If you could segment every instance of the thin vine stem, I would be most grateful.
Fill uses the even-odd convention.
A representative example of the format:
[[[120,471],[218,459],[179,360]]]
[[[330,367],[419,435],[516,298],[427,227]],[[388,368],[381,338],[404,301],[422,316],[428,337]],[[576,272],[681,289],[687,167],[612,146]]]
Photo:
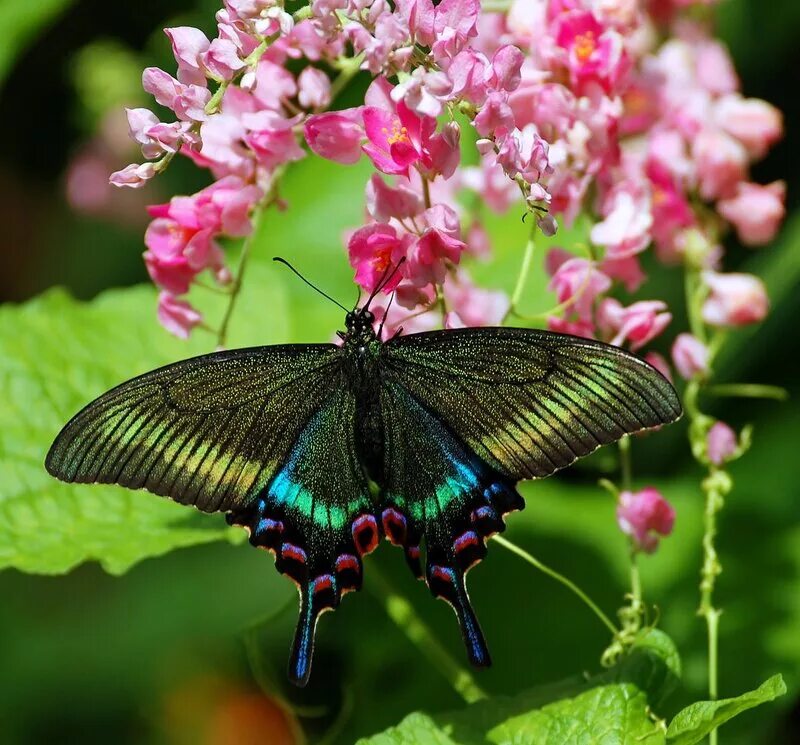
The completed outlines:
[[[504,324],[510,316],[517,315],[516,309],[520,301],[526,285],[530,271],[535,250],[535,239],[536,227],[534,222],[531,228],[529,236],[524,249],[522,262],[515,286],[510,299],[509,307],[500,324]]]
[[[376,567],[370,566],[370,573],[372,587],[379,596],[389,617],[407,637],[432,663],[448,681],[453,689],[469,704],[487,698],[487,694],[479,686],[470,672],[455,660],[421,619],[407,599],[395,591],[390,582]]]
[[[523,549],[507,539],[499,535],[494,535],[492,540],[523,559],[540,571],[564,586],[577,596],[597,617],[614,636],[619,631],[611,620],[587,594],[577,585],[566,577],[542,562]]]
[[[786,401],[789,397],[788,391],[784,388],[777,386],[754,384],[746,384],[732,383],[730,384],[718,384],[707,386],[704,391],[710,395],[720,397],[731,397],[757,399],[766,399],[780,401]]]
[[[217,334],[216,345],[219,349],[225,348],[230,323],[241,289],[251,251],[265,207],[260,206],[253,212],[253,230],[243,243],[238,266],[231,287],[229,299]]]
[[[218,348],[225,348],[227,341],[227,337],[231,320],[242,288],[244,278],[254,242],[259,233],[261,222],[265,213],[279,198],[279,185],[286,167],[279,167],[273,172],[268,189],[264,197],[251,213],[252,225],[252,231],[243,242],[238,265],[233,281],[228,291],[229,297],[225,311],[217,333],[216,344]]]

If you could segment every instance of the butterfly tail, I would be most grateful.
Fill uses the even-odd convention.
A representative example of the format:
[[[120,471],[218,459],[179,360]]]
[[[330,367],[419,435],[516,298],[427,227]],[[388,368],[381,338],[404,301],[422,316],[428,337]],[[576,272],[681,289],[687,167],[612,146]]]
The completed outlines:
[[[308,682],[311,670],[314,647],[316,627],[320,611],[318,605],[315,601],[312,587],[308,585],[300,587],[300,611],[291,650],[288,668],[288,675],[292,683],[300,687],[305,687]]]
[[[445,566],[438,563],[429,563],[427,570],[427,581],[433,595],[447,601],[455,611],[465,644],[470,662],[477,667],[489,667],[491,663],[491,657],[481,628],[470,602],[466,588],[464,572],[457,568]]]

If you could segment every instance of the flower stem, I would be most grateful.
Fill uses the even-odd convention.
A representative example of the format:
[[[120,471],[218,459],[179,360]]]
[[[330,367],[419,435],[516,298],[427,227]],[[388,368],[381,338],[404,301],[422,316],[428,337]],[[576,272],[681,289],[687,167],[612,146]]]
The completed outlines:
[[[425,623],[417,615],[413,607],[406,598],[396,592],[384,575],[371,565],[370,574],[373,586],[383,603],[387,615],[405,634],[414,645],[423,652],[448,681],[454,690],[469,704],[487,698],[487,694],[478,686],[470,672],[459,664],[441,644]]]
[[[627,491],[631,490],[632,480],[631,442],[629,436],[624,436],[619,441],[618,446],[620,458],[620,473],[622,490]]]
[[[530,233],[524,249],[522,262],[515,287],[512,293],[508,309],[500,324],[504,324],[510,316],[517,315],[517,307],[520,301],[525,288],[530,271],[535,250],[535,234],[536,228],[535,223],[533,224]]]
[[[252,231],[243,242],[238,267],[229,291],[229,299],[217,335],[217,348],[225,348],[227,341],[227,337],[230,323],[241,289],[252,247],[259,230],[262,218],[267,209],[279,199],[279,184],[285,170],[285,166],[279,166],[272,174],[268,190],[260,203],[256,205],[251,215],[252,223]]]
[[[784,388],[778,386],[774,386],[757,384],[719,384],[708,386],[705,391],[711,395],[721,397],[731,397],[761,399],[770,399],[778,401],[786,401],[789,397],[788,391]]]
[[[493,535],[492,540],[519,556],[543,573],[560,583],[576,595],[597,617],[609,630],[614,635],[618,634],[618,629],[610,619],[584,591],[573,582],[553,569],[546,565],[526,551],[507,539],[499,535]]]
[[[420,173],[422,184],[424,204],[426,209],[430,209],[432,205],[429,182],[424,174]]]

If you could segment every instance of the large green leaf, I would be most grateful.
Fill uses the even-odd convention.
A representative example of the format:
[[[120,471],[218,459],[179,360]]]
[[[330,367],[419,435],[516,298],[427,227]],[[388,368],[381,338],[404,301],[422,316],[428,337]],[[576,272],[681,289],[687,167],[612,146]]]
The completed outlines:
[[[423,745],[428,742],[467,745],[477,745],[481,743],[555,745],[567,743],[664,743],[663,731],[649,712],[674,686],[681,669],[676,649],[667,636],[653,629],[643,633],[633,650],[613,669],[588,679],[578,676],[558,683],[536,688],[513,697],[496,697],[481,701],[460,712],[433,718],[422,714],[413,714],[386,732],[363,741],[361,745],[388,745],[392,744]]]
[[[771,677],[756,689],[736,697],[714,701],[699,701],[681,710],[671,721],[667,731],[668,745],[693,745],[699,742],[714,729],[744,711],[768,702],[786,693],[786,686],[780,674]]]
[[[406,717],[400,724],[368,739],[360,741],[361,745],[419,745],[423,743],[431,745],[458,745],[457,741],[453,740],[435,720],[426,714],[415,712]]]
[[[6,76],[18,55],[23,51],[30,40],[37,32],[71,4],[73,0],[37,0],[33,3],[29,0],[4,0],[0,5],[0,27],[3,33],[3,41],[0,45],[0,84]]]
[[[43,461],[49,445],[66,420],[92,398],[125,379],[171,361],[211,350],[213,342],[210,336],[197,335],[186,345],[170,337],[154,320],[155,292],[149,287],[110,291],[91,303],[80,303],[55,290],[25,305],[0,307],[0,375],[3,381],[0,396],[0,567],[12,566],[30,572],[61,573],[83,561],[96,558],[108,572],[121,573],[138,560],[176,548],[238,535],[218,518],[210,518],[144,492],[132,492],[115,486],[73,485],[55,481],[44,470]],[[238,324],[231,330],[234,343],[274,342],[285,339],[281,289],[271,269],[254,265],[252,280],[257,293],[244,293],[240,310],[244,318],[255,315],[266,297],[277,321],[264,331],[245,331],[255,324]]]

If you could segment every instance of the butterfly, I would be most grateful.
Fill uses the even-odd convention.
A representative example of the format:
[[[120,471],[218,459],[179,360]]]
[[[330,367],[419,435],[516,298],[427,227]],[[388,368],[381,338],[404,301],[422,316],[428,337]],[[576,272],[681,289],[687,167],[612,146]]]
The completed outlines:
[[[487,539],[505,528],[505,515],[525,506],[516,488],[517,481],[545,477],[624,435],[674,422],[681,414],[680,402],[670,383],[650,365],[622,349],[592,340],[540,330],[504,327],[467,328],[400,335],[383,342],[368,304],[347,313],[340,344],[288,344],[221,351],[174,363],[122,383],[86,406],[60,431],[45,460],[48,473],[64,481],[114,483],[133,489],[142,488],[206,512],[225,512],[229,523],[247,529],[250,543],[274,553],[276,569],[297,583],[300,601],[299,617],[290,655],[289,678],[301,687],[309,680],[318,616],[337,607],[345,593],[361,588],[365,556],[375,549],[383,536],[402,549],[411,572],[454,609],[471,663],[488,667],[490,654],[468,596],[464,577],[485,556]]]

